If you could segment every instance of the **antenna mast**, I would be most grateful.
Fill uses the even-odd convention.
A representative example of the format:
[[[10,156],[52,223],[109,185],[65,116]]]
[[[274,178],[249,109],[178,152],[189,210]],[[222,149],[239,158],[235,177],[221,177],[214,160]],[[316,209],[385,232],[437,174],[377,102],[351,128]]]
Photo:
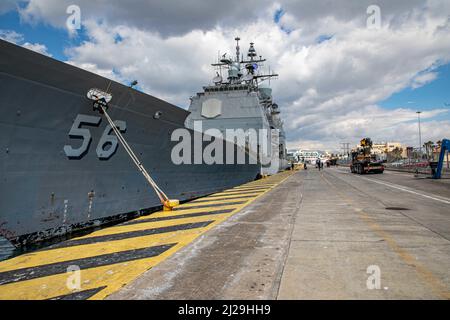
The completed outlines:
[[[235,40],[237,45],[236,46],[236,62],[239,62],[240,50],[239,41],[242,40],[238,37],[236,37]]]

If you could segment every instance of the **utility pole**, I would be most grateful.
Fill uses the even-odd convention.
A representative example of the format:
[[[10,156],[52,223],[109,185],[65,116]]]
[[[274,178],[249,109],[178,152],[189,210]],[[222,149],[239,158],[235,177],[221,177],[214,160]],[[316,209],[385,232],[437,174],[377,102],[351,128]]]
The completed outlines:
[[[348,159],[350,151],[350,143],[346,143],[348,142],[344,143],[341,143],[344,155],[348,156],[347,157],[347,162],[348,160]]]
[[[420,116],[422,112],[420,111],[415,112],[418,114],[418,120],[419,136],[419,152],[421,159],[422,157],[422,145],[421,128],[421,120]]]

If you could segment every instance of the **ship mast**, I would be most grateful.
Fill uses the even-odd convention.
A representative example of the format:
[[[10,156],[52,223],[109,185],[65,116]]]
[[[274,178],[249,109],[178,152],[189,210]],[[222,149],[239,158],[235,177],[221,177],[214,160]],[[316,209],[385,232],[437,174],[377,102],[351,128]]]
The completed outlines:
[[[236,44],[236,62],[239,62],[240,51],[239,42],[241,39],[238,37],[235,38]]]
[[[258,56],[253,42],[251,42],[247,55],[247,59],[240,58],[240,47],[239,42],[242,39],[238,37],[235,38],[236,44],[236,55],[234,59],[227,57],[225,53],[217,63],[212,64],[213,67],[218,67],[220,71],[223,67],[228,70],[228,82],[224,83],[222,82],[222,78],[217,75],[214,79],[215,86],[226,85],[232,85],[245,83],[254,89],[258,88],[259,83],[276,77],[279,75],[270,72],[266,74],[258,72],[266,60],[261,57],[263,56]],[[244,74],[241,66],[245,65],[246,74]]]

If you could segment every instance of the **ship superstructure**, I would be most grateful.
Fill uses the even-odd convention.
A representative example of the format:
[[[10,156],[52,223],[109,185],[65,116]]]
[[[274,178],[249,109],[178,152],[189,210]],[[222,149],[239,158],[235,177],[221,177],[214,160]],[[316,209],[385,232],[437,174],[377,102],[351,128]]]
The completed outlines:
[[[265,142],[260,140],[255,148],[247,145],[246,150],[257,156],[261,164],[261,174],[270,175],[287,168],[287,160],[286,141],[282,121],[280,117],[280,107],[273,101],[272,90],[267,83],[279,75],[272,73],[262,73],[262,67],[267,60],[257,55],[254,43],[251,43],[245,58],[241,55],[239,42],[241,38],[236,37],[236,53],[234,57],[228,57],[226,53],[220,57],[218,62],[211,65],[216,69],[216,74],[213,80],[214,84],[203,87],[203,91],[192,97],[189,109],[190,114],[186,120],[186,126],[195,130],[195,125],[201,123],[202,130],[216,129],[220,130],[226,139],[226,131],[231,129],[235,130],[241,129],[246,133],[250,128],[267,133],[267,145],[263,146]],[[267,152],[260,152],[264,148]]]

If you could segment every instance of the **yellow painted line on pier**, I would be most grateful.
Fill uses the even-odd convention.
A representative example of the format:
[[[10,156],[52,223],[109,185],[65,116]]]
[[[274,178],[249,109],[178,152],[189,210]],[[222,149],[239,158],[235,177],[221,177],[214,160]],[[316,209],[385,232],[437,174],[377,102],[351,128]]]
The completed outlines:
[[[185,205],[181,205],[180,208],[186,208],[186,210],[181,210],[173,211],[169,213],[163,211],[157,212],[147,216],[142,216],[131,221],[136,222],[141,222],[143,223],[147,221],[152,221],[152,219],[168,217],[169,216],[174,218],[185,215],[205,212],[209,212],[213,213],[220,210],[226,211],[224,210],[231,210],[230,212],[236,209],[237,205],[232,205],[224,206],[219,208],[215,208],[212,204],[210,208],[195,208],[185,207]],[[179,219],[178,221],[174,219],[174,224],[179,224]],[[165,222],[165,225],[170,225],[170,220]],[[85,237],[93,236],[89,235]],[[114,230],[111,231],[114,232]]]
[[[267,188],[266,190],[255,192],[250,192],[243,194],[235,194],[237,193],[230,194],[226,193],[216,194],[210,196],[206,198],[202,198],[194,201],[195,203],[195,201],[206,200],[204,199],[211,200],[222,199],[227,200],[231,198],[232,199],[235,197],[253,196],[257,196],[263,192],[264,192],[270,189],[271,188]]]
[[[137,218],[119,225],[102,229],[85,236],[72,239],[35,252],[28,253],[0,263],[0,300],[15,299],[39,300],[44,299],[103,299],[166,259],[201,235],[224,221],[279,184],[290,176],[293,172],[284,172],[264,179],[252,182],[181,205],[171,212],[160,212]],[[67,272],[79,266],[80,272]]]
[[[185,235],[189,235],[199,231],[185,230],[178,230],[180,231],[138,237],[138,242],[135,237],[131,238],[113,241],[99,242],[90,243],[82,245],[78,245],[39,251],[32,254],[27,254],[19,256],[14,259],[4,261],[0,265],[0,273],[7,271],[18,269],[27,268],[48,264],[48,262],[55,263],[72,260],[73,258],[80,259],[118,252],[129,250],[134,250],[147,247],[151,244],[152,246],[157,245],[171,243],[177,243],[181,241]],[[150,223],[137,224],[132,232],[156,227],[162,223]],[[178,221],[166,221],[166,226],[170,226],[185,223],[187,219],[183,219]],[[208,220],[208,217],[192,218],[189,222],[203,221]],[[104,229],[102,234],[96,232],[90,237],[107,234]],[[110,235],[119,233],[116,228]],[[75,240],[85,239],[89,239],[89,237],[80,237]],[[123,232],[127,232],[125,229]]]

